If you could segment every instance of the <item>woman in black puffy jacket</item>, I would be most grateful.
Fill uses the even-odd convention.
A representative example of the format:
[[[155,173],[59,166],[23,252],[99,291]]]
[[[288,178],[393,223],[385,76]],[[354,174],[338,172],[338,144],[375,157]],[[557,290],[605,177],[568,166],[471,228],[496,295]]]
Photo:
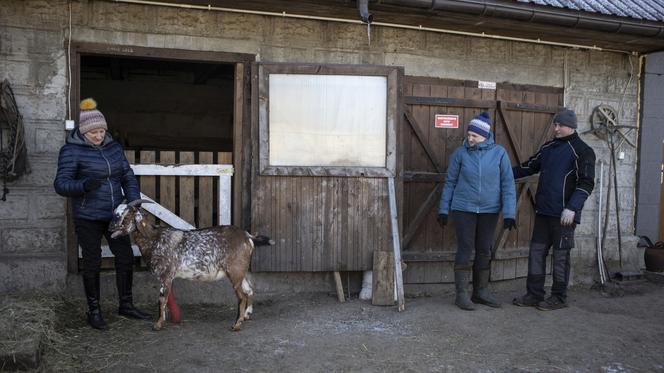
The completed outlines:
[[[86,99],[81,102],[80,120],[78,128],[70,133],[64,146],[60,149],[57,174],[54,183],[55,190],[60,195],[71,198],[76,232],[78,243],[82,250],[84,287],[88,305],[87,320],[92,328],[104,330],[108,327],[102,316],[99,303],[100,293],[101,237],[105,237],[115,258],[116,280],[119,297],[119,314],[127,317],[148,320],[150,316],[134,307],[132,296],[133,262],[133,253],[128,236],[111,238],[108,229],[114,210],[123,200],[132,201],[140,198],[138,184],[126,158],[121,145],[108,134],[106,121],[102,113],[96,109],[96,102],[92,99]]]

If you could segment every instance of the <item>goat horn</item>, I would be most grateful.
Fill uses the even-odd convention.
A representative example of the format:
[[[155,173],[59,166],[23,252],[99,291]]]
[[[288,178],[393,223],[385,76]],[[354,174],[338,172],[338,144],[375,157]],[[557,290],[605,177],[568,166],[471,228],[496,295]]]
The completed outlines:
[[[154,203],[153,201],[145,199],[137,199],[127,204],[127,206],[132,207],[133,207],[138,204],[147,203]]]

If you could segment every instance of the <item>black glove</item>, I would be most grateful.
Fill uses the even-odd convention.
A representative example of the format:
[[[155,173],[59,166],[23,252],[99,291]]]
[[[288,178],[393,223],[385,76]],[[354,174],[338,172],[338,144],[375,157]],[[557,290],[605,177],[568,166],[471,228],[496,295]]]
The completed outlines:
[[[447,214],[438,214],[437,219],[438,224],[442,227],[446,225],[447,224],[448,216]]]
[[[85,192],[89,192],[94,190],[100,187],[102,183],[102,181],[95,179],[90,178],[90,179],[85,180],[84,185],[84,190]]]
[[[509,218],[505,218],[504,221],[504,229],[509,230],[516,229],[516,223],[515,219]]]

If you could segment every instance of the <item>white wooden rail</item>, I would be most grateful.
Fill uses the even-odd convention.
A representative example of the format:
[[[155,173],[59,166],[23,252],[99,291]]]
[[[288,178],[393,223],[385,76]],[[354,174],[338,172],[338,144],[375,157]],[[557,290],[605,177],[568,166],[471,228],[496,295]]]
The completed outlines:
[[[140,176],[214,176],[218,177],[218,219],[219,225],[230,225],[231,213],[230,209],[231,203],[231,178],[234,172],[232,164],[193,164],[171,165],[143,164],[131,165],[135,175]],[[147,208],[145,209],[152,212]]]
[[[131,166],[135,175],[140,176],[205,176],[218,177],[218,219],[219,225],[230,225],[231,221],[231,179],[234,172],[233,166],[229,164],[193,164],[171,165],[145,164],[135,164]],[[155,203],[144,203],[141,207],[169,225],[175,228],[186,230],[196,229],[195,227],[158,203],[154,202],[151,198],[141,193],[141,198],[149,200]],[[107,244],[102,245],[102,257],[114,257]],[[132,244],[132,248],[135,256],[141,256],[137,246]],[[79,257],[81,257],[81,250],[79,246]]]

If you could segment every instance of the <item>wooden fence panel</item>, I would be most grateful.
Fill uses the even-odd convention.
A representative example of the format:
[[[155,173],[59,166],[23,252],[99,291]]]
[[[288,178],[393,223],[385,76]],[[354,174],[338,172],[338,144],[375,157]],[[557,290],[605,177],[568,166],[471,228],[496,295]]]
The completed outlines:
[[[198,181],[198,226],[199,228],[212,226],[215,209],[215,202],[213,187],[214,180],[210,177],[200,177]],[[199,164],[213,164],[213,152],[199,152]]]
[[[185,176],[179,176],[179,193],[178,197],[179,213],[180,218],[186,221],[196,227],[195,214],[195,207],[196,203],[195,198],[195,177]],[[194,164],[194,152],[179,152],[179,164]]]
[[[256,198],[261,208],[254,216],[254,230],[260,233],[268,232],[276,242],[275,246],[257,248],[252,259],[252,271],[353,271],[371,269],[373,262],[373,252],[377,250],[389,250],[391,242],[389,238],[390,230],[386,180],[381,178],[316,177],[297,176],[258,177],[261,181]]]
[[[164,207],[174,213],[178,214],[176,207],[176,176],[159,176],[159,203]],[[175,151],[161,151],[159,154],[159,164],[175,164]]]

